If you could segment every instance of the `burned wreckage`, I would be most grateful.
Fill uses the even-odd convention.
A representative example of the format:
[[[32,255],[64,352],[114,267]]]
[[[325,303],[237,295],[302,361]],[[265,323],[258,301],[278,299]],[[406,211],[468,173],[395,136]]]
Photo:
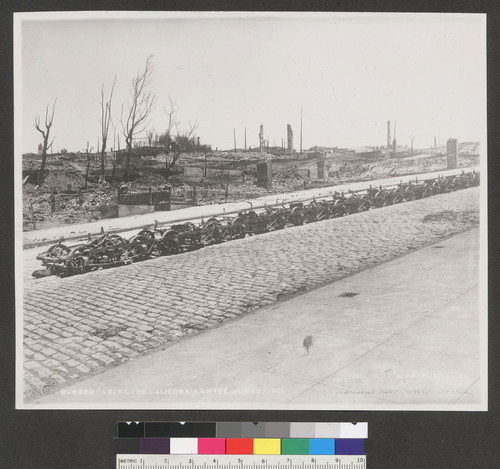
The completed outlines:
[[[419,181],[417,178],[413,181],[390,186],[368,187],[367,189],[345,193],[335,193],[327,197],[311,199],[299,202],[269,206],[256,210],[241,211],[233,216],[225,216],[203,220],[199,223],[188,222],[161,227],[156,223],[153,229],[143,229],[129,239],[124,238],[118,234],[103,233],[94,239],[89,238],[86,243],[68,246],[60,242],[51,246],[44,252],[37,256],[45,269],[34,271],[32,276],[39,277],[50,275],[69,276],[131,263],[159,256],[169,256],[211,245],[259,234],[314,222],[344,216],[371,209],[410,201],[479,185],[480,179],[477,171],[463,172],[461,174]]]

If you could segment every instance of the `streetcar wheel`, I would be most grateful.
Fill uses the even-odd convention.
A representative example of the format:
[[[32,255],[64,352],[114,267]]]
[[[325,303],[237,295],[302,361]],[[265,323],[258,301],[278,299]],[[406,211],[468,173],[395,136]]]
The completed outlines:
[[[137,236],[145,236],[143,237],[154,239],[155,237],[154,232],[150,230],[146,229],[144,229],[140,231]]]
[[[220,227],[221,225],[220,221],[213,217],[211,218],[209,218],[206,222],[206,226],[216,226]]]
[[[394,194],[394,197],[392,199],[391,204],[395,205],[396,204],[403,202],[403,198],[400,193]]]
[[[286,225],[286,220],[282,213],[278,213],[275,219],[276,221],[276,229],[283,229]]]
[[[131,245],[127,253],[129,258],[142,258],[148,255],[150,246],[148,242],[148,237],[143,235],[137,235],[132,237],[129,241]]]
[[[289,217],[291,222],[296,226],[301,225],[303,225],[304,221],[304,215],[302,211],[299,207],[294,207],[291,212],[290,217]]]
[[[239,238],[244,238],[246,235],[247,229],[246,231],[246,226],[244,220],[240,217],[236,217],[232,222],[230,226],[230,239]]]
[[[107,241],[112,245],[116,245],[121,243],[125,241],[122,237],[116,234],[111,234],[113,235],[109,235]]]
[[[405,194],[404,200],[407,201],[412,201],[416,199],[416,196],[414,192],[412,191],[406,191]]]
[[[361,198],[361,202],[357,209],[357,211],[366,211],[370,209],[372,204],[369,197],[366,195]]]
[[[66,263],[71,274],[80,274],[90,270],[88,266],[89,264],[88,252],[84,245],[80,245],[73,248],[68,255],[68,259]]]
[[[166,254],[175,254],[180,251],[181,245],[177,232],[173,230],[169,230],[164,233],[161,239],[161,243],[162,251]]]
[[[47,250],[47,254],[51,256],[52,257],[61,257],[67,255],[71,250],[66,245],[60,244],[56,244],[52,246]]]
[[[386,205],[387,203],[385,195],[382,192],[378,192],[374,197],[373,199],[373,203],[376,207],[380,208]]]

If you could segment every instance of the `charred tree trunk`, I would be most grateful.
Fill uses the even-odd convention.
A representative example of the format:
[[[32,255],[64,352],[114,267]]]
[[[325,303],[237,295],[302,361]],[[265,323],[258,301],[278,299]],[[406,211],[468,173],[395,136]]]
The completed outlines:
[[[132,136],[128,135],[127,137],[126,135],[126,148],[127,148],[125,164],[124,176],[124,180],[127,182],[129,181],[130,171],[130,166],[132,151]]]
[[[101,170],[101,174],[99,179],[99,183],[104,183],[105,181],[105,157],[106,143],[106,139],[103,139],[101,150],[100,159]]]
[[[116,82],[116,76],[115,76],[113,84],[111,88],[108,100],[106,102],[104,95],[104,85],[101,86],[101,134],[102,139],[101,156],[101,175],[99,179],[99,183],[105,183],[105,158],[106,148],[111,120],[111,112],[112,100],[115,86]]]
[[[47,143],[48,138],[48,134],[47,133],[47,138],[44,138],[42,153],[42,157],[40,170],[39,179],[39,186],[43,185],[44,181],[45,169],[47,156],[47,152],[48,142]]]
[[[87,161],[86,173],[85,180],[85,188],[86,190],[88,185],[88,181],[90,166],[90,157],[88,154]]]
[[[85,151],[87,158],[87,163],[85,179],[85,189],[87,189],[88,183],[89,174],[90,168],[90,156],[91,152],[93,149],[93,147],[89,147],[89,143],[87,140],[87,145],[86,149],[83,150]]]
[[[40,170],[39,179],[39,185],[43,185],[46,162],[47,156],[47,152],[48,148],[52,145],[54,138],[49,146],[49,142],[48,144],[51,129],[53,122],[55,107],[57,99],[53,103],[52,111],[49,117],[49,105],[46,106],[45,120],[44,124],[46,129],[42,129],[40,125],[40,116],[36,116],[34,123],[36,130],[42,134],[43,141],[42,156],[41,166]]]

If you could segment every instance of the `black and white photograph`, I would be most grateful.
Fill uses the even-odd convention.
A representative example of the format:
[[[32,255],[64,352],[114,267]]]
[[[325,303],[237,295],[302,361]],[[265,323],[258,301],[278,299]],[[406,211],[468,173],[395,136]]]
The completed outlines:
[[[174,12],[86,12],[14,13],[14,103],[16,346],[16,409],[187,409],[487,411],[488,407],[487,176],[486,14],[442,13]]]

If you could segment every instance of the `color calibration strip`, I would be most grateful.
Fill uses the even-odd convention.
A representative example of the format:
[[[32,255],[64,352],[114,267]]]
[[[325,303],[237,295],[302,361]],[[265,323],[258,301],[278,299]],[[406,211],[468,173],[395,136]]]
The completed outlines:
[[[115,440],[115,454],[142,454],[241,455],[364,455],[364,441],[368,436],[368,426],[366,422],[362,423],[258,423],[246,422],[242,423],[180,422],[118,422],[118,436]]]

